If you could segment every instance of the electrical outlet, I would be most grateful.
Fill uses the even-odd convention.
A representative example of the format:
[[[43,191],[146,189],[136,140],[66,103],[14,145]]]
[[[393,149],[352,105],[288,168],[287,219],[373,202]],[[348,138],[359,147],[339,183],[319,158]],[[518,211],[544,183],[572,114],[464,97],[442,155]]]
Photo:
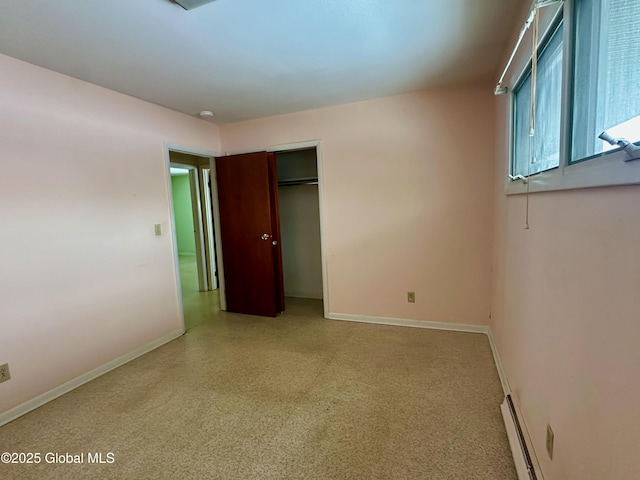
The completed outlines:
[[[154,224],[155,237],[156,236],[161,236],[162,234],[161,224]]]
[[[415,292],[407,292],[407,301],[410,303],[415,303]]]
[[[0,365],[0,383],[1,383],[10,379],[10,374],[9,367],[7,363]]]
[[[554,438],[554,434],[552,429],[550,425],[547,425],[546,446],[547,451],[550,458],[553,459]]]

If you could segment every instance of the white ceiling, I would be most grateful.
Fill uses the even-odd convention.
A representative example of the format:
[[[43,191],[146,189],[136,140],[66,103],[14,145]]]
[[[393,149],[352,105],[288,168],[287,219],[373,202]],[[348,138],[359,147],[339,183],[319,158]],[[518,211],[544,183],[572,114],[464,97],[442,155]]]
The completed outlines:
[[[0,5],[0,52],[68,75],[193,115],[202,110],[213,110],[218,124],[397,94],[442,85],[495,77],[518,11],[523,7],[523,0],[220,0],[189,11],[168,0],[9,0]]]

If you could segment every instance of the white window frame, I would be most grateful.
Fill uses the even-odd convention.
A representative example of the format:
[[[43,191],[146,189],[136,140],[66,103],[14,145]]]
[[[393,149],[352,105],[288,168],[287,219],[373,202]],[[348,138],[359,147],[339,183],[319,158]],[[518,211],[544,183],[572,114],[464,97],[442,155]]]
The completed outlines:
[[[563,15],[564,28],[563,41],[563,68],[560,153],[559,167],[532,175],[528,179],[528,185],[521,180],[514,180],[505,175],[505,190],[507,195],[584,188],[640,184],[640,160],[626,162],[628,154],[620,149],[612,150],[571,164],[571,142],[572,128],[571,121],[573,102],[573,73],[574,51],[574,10],[575,0],[565,0],[564,5],[540,9],[540,38],[547,38],[549,30],[557,25],[559,15]],[[517,74],[512,73],[508,83],[509,93],[507,125],[509,130],[508,139],[508,156],[507,173],[511,174],[513,166],[514,144],[513,131],[514,120],[513,116],[515,97],[512,88],[527,71],[531,60],[531,38],[528,43],[524,42],[512,68]]]

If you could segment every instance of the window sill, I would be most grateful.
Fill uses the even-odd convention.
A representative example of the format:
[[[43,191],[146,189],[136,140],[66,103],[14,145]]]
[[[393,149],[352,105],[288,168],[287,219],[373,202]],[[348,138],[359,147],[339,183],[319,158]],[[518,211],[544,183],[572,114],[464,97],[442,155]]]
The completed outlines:
[[[602,157],[540,173],[530,177],[529,193],[576,189],[640,184],[640,159],[628,162],[623,161],[629,156],[623,151],[616,151]],[[515,195],[527,193],[527,185],[520,180],[507,180],[506,189],[506,195]]]

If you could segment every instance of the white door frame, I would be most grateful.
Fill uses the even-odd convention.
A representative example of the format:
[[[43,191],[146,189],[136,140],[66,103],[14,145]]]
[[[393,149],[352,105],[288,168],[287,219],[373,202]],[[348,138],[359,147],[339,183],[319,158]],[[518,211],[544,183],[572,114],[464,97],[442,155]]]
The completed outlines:
[[[303,149],[316,148],[316,155],[318,178],[319,212],[320,228],[320,235],[322,270],[323,296],[323,301],[324,317],[328,319],[329,311],[329,300],[328,275],[326,245],[325,223],[324,192],[324,179],[321,140],[310,140],[305,141],[283,144],[269,146],[261,149],[259,148],[248,150],[225,152],[225,155],[231,155],[264,151],[276,153]],[[212,187],[214,187],[216,208],[217,208],[217,181],[213,182],[213,173],[215,169],[214,159],[212,159]],[[219,270],[220,273],[219,278],[222,285],[223,272]],[[219,231],[219,224],[216,224],[216,235]],[[223,297],[221,289],[221,303]],[[217,235],[215,240],[218,241]]]
[[[211,156],[210,161],[211,193],[213,216],[213,223],[215,236],[219,290],[220,309],[226,311],[227,307],[226,300],[226,295],[224,271],[223,256],[223,251],[221,237],[220,217],[218,192],[217,175],[215,159],[215,156]]]
[[[215,260],[217,252],[217,246],[214,239],[213,216],[213,207],[211,191],[209,187],[211,181],[210,164],[198,166],[199,181],[201,182],[200,199],[203,211],[207,216],[203,226],[204,238],[207,248],[204,250],[209,252],[207,264],[207,272],[208,290],[214,290],[218,288],[218,282],[216,277],[217,271],[217,266]]]
[[[170,167],[171,169],[170,151],[209,158],[210,162],[214,162],[215,157],[220,156],[218,152],[202,150],[197,148],[168,143],[164,143],[165,163],[165,170],[169,211],[169,216],[171,220],[171,238],[173,250],[177,300],[179,309],[179,313],[184,333],[184,308],[182,301],[178,251],[173,200],[172,195]],[[213,221],[215,234],[215,240],[217,247],[217,264],[220,293],[220,303],[222,311],[226,309],[226,303],[224,293],[224,280],[222,266],[222,258],[219,222],[219,216],[217,190],[217,185],[213,176],[214,169],[211,169],[212,176],[211,180],[212,184]],[[196,229],[200,234],[201,242],[204,242],[203,221],[200,221],[200,227]],[[202,215],[199,188],[195,193],[196,199],[199,206],[199,215]],[[214,257],[213,252],[211,252],[209,257]],[[194,166],[184,165],[184,168]],[[201,247],[204,247],[204,243],[200,243]],[[196,180],[200,176],[196,174]],[[204,215],[210,215],[207,211]],[[192,189],[192,200],[194,193]],[[206,283],[206,274],[204,277]],[[215,259],[211,258],[211,262]],[[196,242],[198,245],[198,238]]]

